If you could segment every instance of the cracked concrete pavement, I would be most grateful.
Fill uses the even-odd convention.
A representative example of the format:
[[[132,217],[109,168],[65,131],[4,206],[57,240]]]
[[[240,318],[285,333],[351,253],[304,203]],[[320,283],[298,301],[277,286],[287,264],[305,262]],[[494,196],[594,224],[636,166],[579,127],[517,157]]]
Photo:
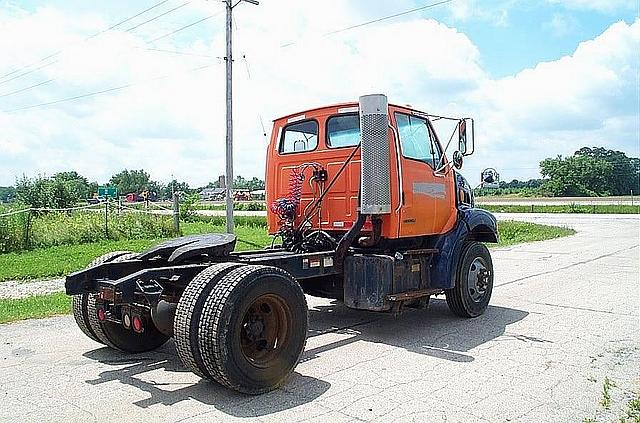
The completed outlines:
[[[251,420],[269,422],[295,421],[476,422],[579,422],[594,417],[601,421],[614,421],[632,393],[640,391],[639,256],[640,220],[635,216],[525,214],[500,217],[573,227],[579,232],[571,237],[492,250],[496,274],[492,304],[483,316],[470,320],[453,317],[442,299],[433,299],[427,311],[410,310],[399,316],[353,311],[330,301],[310,297],[310,331],[305,353],[293,376],[282,389],[257,397],[243,396],[201,379],[183,369],[170,342],[156,352],[134,355],[116,353],[82,336],[70,316],[0,325],[0,422],[87,421],[119,420],[123,421],[212,422]],[[604,377],[616,382],[611,390],[612,406],[607,412],[600,404]]]

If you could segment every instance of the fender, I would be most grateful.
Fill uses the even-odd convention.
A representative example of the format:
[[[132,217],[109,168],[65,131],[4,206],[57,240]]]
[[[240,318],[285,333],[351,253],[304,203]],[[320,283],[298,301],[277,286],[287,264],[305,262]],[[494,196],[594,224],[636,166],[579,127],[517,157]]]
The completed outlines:
[[[458,221],[452,230],[438,237],[434,245],[439,250],[439,254],[435,256],[431,270],[431,288],[450,289],[454,287],[457,267],[464,242],[468,240],[483,242],[498,243],[499,237],[496,219],[492,214],[482,209],[461,206],[458,211]]]

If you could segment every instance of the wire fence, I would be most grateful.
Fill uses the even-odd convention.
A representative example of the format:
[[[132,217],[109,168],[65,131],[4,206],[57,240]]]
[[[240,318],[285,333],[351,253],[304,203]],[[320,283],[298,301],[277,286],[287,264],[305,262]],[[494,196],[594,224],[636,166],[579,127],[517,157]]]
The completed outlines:
[[[131,205],[124,205],[113,199],[94,204],[65,208],[50,208],[30,207],[0,212],[0,253],[16,252],[36,248],[67,244],[74,244],[110,240],[156,238],[164,238],[180,234],[179,208],[176,197],[172,209],[151,203],[147,203],[141,208]]]

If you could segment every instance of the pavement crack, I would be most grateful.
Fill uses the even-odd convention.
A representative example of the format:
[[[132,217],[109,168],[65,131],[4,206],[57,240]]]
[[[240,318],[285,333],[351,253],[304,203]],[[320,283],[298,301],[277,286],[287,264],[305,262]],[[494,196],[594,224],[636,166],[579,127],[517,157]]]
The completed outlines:
[[[540,302],[530,302],[533,304],[541,305],[560,308],[578,310],[598,313],[602,313],[615,315],[622,316],[637,317],[637,315],[629,313],[620,313],[612,311],[594,309],[585,307],[574,306],[554,304],[550,303]]]
[[[622,249],[606,254],[601,255],[590,259],[577,262],[564,266],[554,269],[542,272],[537,273],[519,278],[510,281],[495,285],[494,288],[500,287],[523,281],[529,279],[558,272],[564,270],[577,266],[590,263],[594,261],[613,256],[622,252],[628,251],[634,249],[638,247],[638,245],[634,245],[634,246]]]

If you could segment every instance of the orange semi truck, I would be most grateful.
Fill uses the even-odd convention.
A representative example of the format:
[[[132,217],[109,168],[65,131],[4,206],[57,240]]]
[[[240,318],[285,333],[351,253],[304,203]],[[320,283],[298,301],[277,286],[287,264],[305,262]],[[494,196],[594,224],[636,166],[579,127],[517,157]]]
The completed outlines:
[[[267,155],[266,189],[268,229],[274,241],[263,250],[235,252],[235,235],[218,233],[184,237],[167,241],[140,253],[116,252],[97,258],[87,269],[66,276],[66,293],[73,296],[74,316],[80,329],[93,340],[122,351],[136,353],[155,349],[173,337],[179,357],[192,372],[243,393],[260,394],[283,385],[303,353],[307,332],[307,304],[304,294],[337,299],[352,309],[399,313],[405,307],[426,307],[430,296],[444,294],[451,311],[461,317],[477,317],[485,311],[491,296],[494,275],[491,257],[484,243],[498,242],[496,219],[488,212],[474,208],[472,189],[456,169],[462,166],[463,157],[473,153],[473,120],[432,115],[389,103],[383,94],[362,96],[358,102],[329,106],[297,113],[275,120]],[[432,123],[443,118],[456,124],[446,146],[455,140],[458,148],[449,160]]]

